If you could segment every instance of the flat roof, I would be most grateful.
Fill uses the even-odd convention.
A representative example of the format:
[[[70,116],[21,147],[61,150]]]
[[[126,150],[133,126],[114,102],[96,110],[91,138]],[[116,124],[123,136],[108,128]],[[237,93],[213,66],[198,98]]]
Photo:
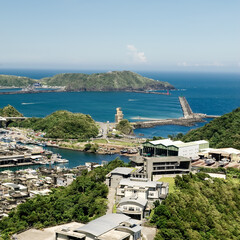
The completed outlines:
[[[88,233],[94,236],[99,236],[117,227],[121,223],[130,219],[130,217],[123,214],[108,214],[96,219],[81,227],[76,229],[75,232],[86,233]]]
[[[122,167],[118,167],[116,168],[110,172],[112,173],[126,175],[130,174],[133,170],[132,168]]]
[[[97,238],[100,240],[115,240],[124,239],[130,236],[130,233],[125,232],[116,230],[112,230],[108,232],[103,234],[99,237]]]
[[[144,159],[148,160],[146,161],[159,162],[172,162],[181,161],[179,162],[184,161],[192,161],[189,158],[180,156],[169,156],[167,157],[144,157]]]
[[[1,185],[8,187],[16,188],[20,188],[19,185],[12,183],[4,183]]]
[[[154,188],[161,183],[158,182],[150,181],[149,180],[147,181],[136,181],[129,179],[121,179],[120,183],[118,184],[120,185],[124,185],[132,187],[141,187],[145,188],[148,187],[152,187]]]

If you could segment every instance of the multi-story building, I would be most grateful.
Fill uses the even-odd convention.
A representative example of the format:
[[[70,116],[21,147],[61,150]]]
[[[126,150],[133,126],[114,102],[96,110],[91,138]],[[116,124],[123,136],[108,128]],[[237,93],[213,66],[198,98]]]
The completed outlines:
[[[204,140],[197,141],[185,143],[181,141],[173,141],[169,139],[165,139],[161,140],[151,141],[143,143],[142,148],[142,155],[148,157],[160,157],[175,156],[179,156],[191,158],[195,158],[197,155],[202,149],[209,148],[209,142]]]
[[[168,183],[158,182],[149,181],[148,179],[144,178],[129,178],[127,179],[122,179],[119,184],[116,191],[116,202],[118,202],[117,209],[118,212],[126,214],[131,217],[135,219],[141,219],[149,215],[154,201],[165,199],[168,193],[168,187],[169,189]]]

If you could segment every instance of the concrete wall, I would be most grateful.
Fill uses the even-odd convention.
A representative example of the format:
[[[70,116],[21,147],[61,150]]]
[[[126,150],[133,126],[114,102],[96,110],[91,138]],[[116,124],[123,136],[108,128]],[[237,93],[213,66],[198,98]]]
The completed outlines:
[[[191,157],[195,157],[199,151],[199,146],[198,144],[196,145],[181,147],[179,149],[178,156],[186,157],[191,158]]]

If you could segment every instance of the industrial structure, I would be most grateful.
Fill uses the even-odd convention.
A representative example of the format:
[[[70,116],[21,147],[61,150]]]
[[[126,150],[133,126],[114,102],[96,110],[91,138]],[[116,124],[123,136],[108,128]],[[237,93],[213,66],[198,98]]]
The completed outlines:
[[[149,141],[142,144],[142,155],[148,157],[158,157],[179,156],[191,158],[192,158],[196,157],[199,152],[203,149],[209,148],[209,142],[204,140],[196,141],[185,143],[181,141],[173,141],[170,139],[165,139],[161,140]]]

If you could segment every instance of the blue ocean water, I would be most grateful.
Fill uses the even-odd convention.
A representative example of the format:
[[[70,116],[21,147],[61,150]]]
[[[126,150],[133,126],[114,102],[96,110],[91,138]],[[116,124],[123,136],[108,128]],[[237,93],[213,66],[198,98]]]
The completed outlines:
[[[43,117],[57,110],[68,110],[74,112],[81,112],[85,114],[89,114],[97,121],[108,121],[113,122],[116,107],[122,107],[124,117],[131,121],[135,121],[140,118],[144,119],[151,118],[157,119],[162,118],[177,118],[182,116],[182,111],[178,100],[178,96],[185,96],[194,112],[199,113],[205,113],[211,115],[221,115],[231,111],[240,106],[240,73],[214,73],[152,72],[139,72],[141,75],[163,81],[167,81],[176,87],[179,90],[171,91],[171,96],[137,93],[115,92],[89,92],[55,93],[26,94],[12,95],[0,95],[0,108],[10,103],[26,116],[30,116]],[[49,70],[16,70],[1,69],[0,74],[7,74],[25,76],[37,79],[57,74],[63,72],[82,72],[86,73],[101,72],[105,71]],[[135,130],[136,135],[144,133],[144,137],[161,136],[165,137],[170,134],[185,133],[193,127],[171,126],[158,126],[158,127],[147,129],[139,129]],[[204,123],[200,123],[194,127],[202,126]]]

